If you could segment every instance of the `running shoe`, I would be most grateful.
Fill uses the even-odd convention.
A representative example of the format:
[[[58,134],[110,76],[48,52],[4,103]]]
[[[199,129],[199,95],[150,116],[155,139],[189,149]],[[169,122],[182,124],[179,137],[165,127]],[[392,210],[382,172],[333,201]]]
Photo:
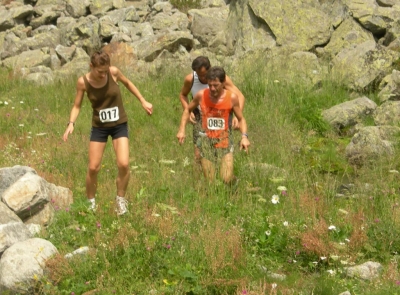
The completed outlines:
[[[95,202],[93,202],[89,201],[88,204],[88,210],[94,212],[97,210],[97,206]]]
[[[116,209],[117,215],[122,215],[128,212],[128,202],[125,198],[121,197],[117,197],[116,200],[116,204],[117,208]]]

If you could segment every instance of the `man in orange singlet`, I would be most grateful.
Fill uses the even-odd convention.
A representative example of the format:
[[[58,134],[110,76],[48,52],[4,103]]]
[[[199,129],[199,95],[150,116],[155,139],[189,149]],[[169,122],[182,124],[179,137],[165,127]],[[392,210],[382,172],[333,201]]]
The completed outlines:
[[[94,211],[96,209],[95,198],[97,187],[97,176],[101,166],[101,161],[109,135],[112,137],[112,142],[116,157],[118,172],[116,183],[117,188],[116,205],[117,214],[120,215],[127,213],[127,201],[125,197],[130,175],[129,164],[129,150],[127,116],[122,102],[122,98],[118,82],[120,82],[139,100],[144,110],[151,116],[153,108],[151,103],[147,102],[133,83],[123,75],[119,69],[110,65],[110,58],[106,52],[99,51],[92,54],[90,62],[90,72],[79,78],[77,82],[75,100],[63,138],[64,141],[67,141],[69,134],[73,133],[75,123],[79,114],[85,91],[90,101],[93,110],[89,149],[89,160],[88,169],[86,177],[86,192],[89,203],[89,209]]]
[[[202,132],[196,143],[196,147],[200,150],[201,158],[201,163],[205,177],[210,180],[215,179],[215,161],[221,159],[220,174],[225,183],[231,183],[234,178],[233,171],[233,143],[231,131],[233,114],[236,116],[242,136],[240,144],[240,149],[247,151],[250,144],[247,133],[247,125],[240,106],[238,95],[224,88],[224,84],[226,80],[226,75],[223,67],[211,67],[206,74],[208,89],[200,90],[186,108],[184,109],[177,137],[180,144],[184,143],[185,135],[185,127],[190,118],[190,113],[200,105],[202,116]]]
[[[211,66],[210,61],[207,56],[197,56],[193,61],[191,66],[193,71],[184,78],[184,82],[179,95],[180,101],[184,110],[189,104],[189,94],[190,92],[193,98],[199,91],[208,88],[206,76],[207,72]],[[201,131],[201,115],[199,109],[194,109],[190,116],[190,121],[193,125],[193,132],[194,154],[196,162],[200,162],[201,160],[200,150],[197,148],[196,143],[198,139],[199,135],[199,131]],[[245,100],[245,98],[241,91],[236,87],[228,75],[226,75],[224,85],[225,89],[226,89],[237,94],[239,98],[239,104],[242,111],[243,111]],[[236,117],[232,119],[232,126],[235,130],[239,127]]]

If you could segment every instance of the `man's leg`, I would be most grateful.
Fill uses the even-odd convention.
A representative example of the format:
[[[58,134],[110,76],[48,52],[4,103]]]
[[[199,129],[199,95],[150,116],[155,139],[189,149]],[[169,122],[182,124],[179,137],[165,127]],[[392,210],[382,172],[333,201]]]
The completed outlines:
[[[234,153],[230,152],[229,153],[223,156],[221,160],[221,166],[220,173],[221,177],[226,184],[230,184],[234,178],[233,163],[233,154]]]
[[[130,176],[129,161],[129,141],[127,137],[120,137],[112,141],[114,149],[116,156],[118,171],[118,175],[116,180],[117,192],[117,196],[121,197],[125,197],[126,192]]]
[[[89,161],[87,174],[86,179],[86,193],[88,199],[94,199],[97,189],[97,176],[100,169],[101,162],[104,151],[105,150],[106,142],[100,142],[90,141],[89,146]]]
[[[201,165],[201,158],[202,160],[201,154],[201,150],[197,147],[196,143],[194,146],[194,156],[196,165]]]
[[[201,164],[202,168],[205,178],[209,180],[210,182],[214,181],[215,177],[215,168],[213,163],[209,160],[205,158],[202,158],[201,160]]]

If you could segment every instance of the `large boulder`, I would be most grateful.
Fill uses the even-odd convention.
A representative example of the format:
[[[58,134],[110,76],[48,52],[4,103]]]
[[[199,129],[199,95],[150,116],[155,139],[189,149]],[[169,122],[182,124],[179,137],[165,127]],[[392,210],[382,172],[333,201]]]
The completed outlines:
[[[353,47],[366,41],[373,41],[374,39],[373,34],[364,28],[352,18],[348,17],[350,18],[345,19],[333,33],[331,38],[328,44],[323,47],[323,54],[331,59],[344,48]]]
[[[347,160],[351,165],[360,166],[367,164],[372,164],[375,160],[393,155],[395,150],[395,145],[397,144],[397,140],[396,136],[400,133],[400,128],[395,126],[367,126],[362,128],[353,136],[351,141],[346,148],[345,152]]]
[[[23,220],[29,217],[34,215],[42,209],[44,204],[48,203],[50,199],[48,195],[47,182],[42,178],[38,175],[34,173],[28,172],[20,178],[3,192],[2,197],[2,201],[11,209]]]
[[[326,110],[322,111],[322,116],[332,127],[334,129],[337,131],[353,126],[361,122],[366,117],[372,115],[374,111],[377,107],[376,103],[364,96],[359,98],[336,105]]]
[[[229,52],[231,54],[237,53],[238,54],[252,50],[258,50],[276,47],[276,38],[267,23],[262,19],[258,18],[248,4],[248,1],[241,1],[233,0],[229,6],[229,14],[227,22],[227,28],[229,28],[226,32],[226,45]]]
[[[390,100],[395,101],[400,100],[400,71],[394,70],[393,70],[391,74],[383,78],[379,86],[380,91],[378,94],[379,99],[382,103],[387,101]]]
[[[313,1],[305,1],[289,0],[285,1],[275,0],[269,1],[249,0],[248,5],[256,16],[264,21],[269,27],[276,38],[277,45],[286,46],[296,51],[310,50],[316,46],[328,43],[331,35],[330,28],[330,17]]]
[[[51,242],[38,238],[33,238],[18,242],[9,247],[3,254],[0,261],[0,292],[10,292],[22,294],[33,294],[33,286],[35,282],[43,277],[46,261],[58,252],[56,248]]]
[[[376,87],[385,76],[391,72],[394,64],[400,57],[400,53],[385,48],[371,40],[357,45],[353,47],[348,47],[340,51],[333,60],[332,65],[332,75],[341,81],[351,89],[360,90],[364,90],[372,87]]]
[[[374,121],[376,125],[384,125],[399,126],[400,122],[400,101],[387,101],[379,106],[376,110],[374,114]]]

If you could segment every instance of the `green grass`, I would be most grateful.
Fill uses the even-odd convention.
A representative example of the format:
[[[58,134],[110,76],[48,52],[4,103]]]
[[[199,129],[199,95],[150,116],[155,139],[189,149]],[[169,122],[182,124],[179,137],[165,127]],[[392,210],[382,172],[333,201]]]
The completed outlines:
[[[182,112],[178,96],[185,73],[173,72],[137,81],[131,73],[125,73],[138,87],[146,99],[154,104],[154,115],[147,116],[136,99],[121,87],[129,120],[131,178],[127,197],[130,202],[130,213],[118,218],[114,211],[116,164],[111,144],[107,145],[99,177],[97,200],[100,209],[94,214],[86,210],[85,179],[91,116],[90,104],[85,100],[73,133],[66,144],[61,139],[67,123],[75,94],[75,78],[55,85],[41,87],[16,79],[10,79],[6,71],[0,70],[0,101],[9,103],[0,105],[0,166],[29,165],[49,182],[72,189],[75,201],[68,211],[57,211],[55,221],[40,235],[56,246],[61,254],[48,262],[51,273],[37,282],[35,294],[80,294],[96,289],[98,294],[337,294],[347,290],[354,294],[400,294],[400,277],[397,262],[400,245],[399,221],[400,216],[398,176],[388,171],[400,168],[397,159],[356,170],[348,165],[344,157],[344,150],[351,138],[336,135],[320,117],[321,110],[350,99],[347,90],[327,79],[317,89],[292,82],[274,82],[274,73],[267,73],[261,69],[255,72],[242,72],[237,85],[246,97],[245,115],[252,146],[248,154],[235,150],[235,173],[240,180],[237,190],[228,189],[220,180],[209,186],[194,166],[191,127],[187,127],[187,142],[181,147],[177,142],[176,135]],[[344,267],[368,261],[382,262],[384,270],[380,279],[368,282],[343,277]],[[89,246],[90,253],[67,261],[62,256],[82,246]],[[336,198],[340,184],[354,183],[355,187],[348,198]],[[286,275],[285,281],[278,281],[268,276],[268,271]],[[270,202],[273,195],[281,197],[278,205]],[[159,163],[162,159],[176,161],[170,165]],[[277,189],[284,185],[288,192],[284,195]],[[338,231],[328,231],[329,225],[335,225]],[[241,136],[235,131],[235,143]]]

